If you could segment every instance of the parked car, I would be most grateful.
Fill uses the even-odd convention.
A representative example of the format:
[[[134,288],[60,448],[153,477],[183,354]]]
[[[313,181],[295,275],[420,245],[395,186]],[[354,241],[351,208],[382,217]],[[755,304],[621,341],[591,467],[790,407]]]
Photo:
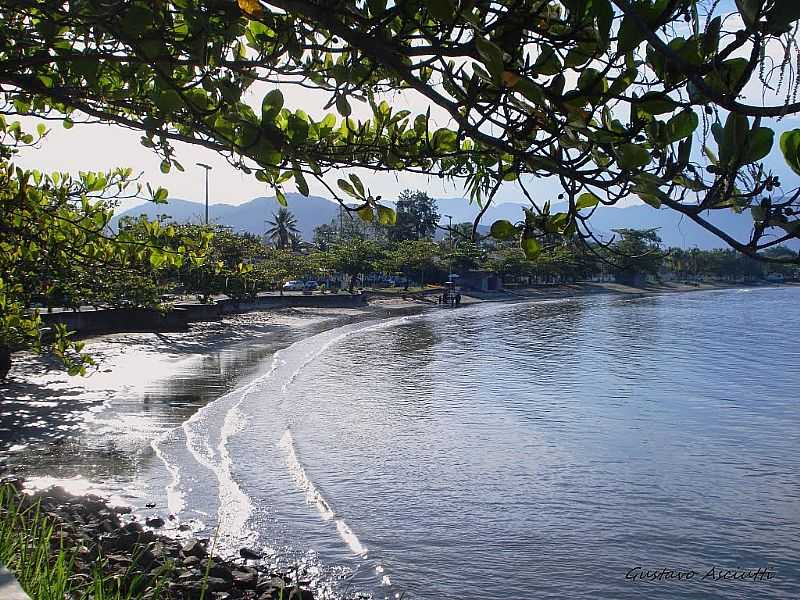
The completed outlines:
[[[310,281],[305,282],[303,290],[312,291],[317,289],[318,285],[317,281],[312,280]]]
[[[766,280],[771,283],[785,283],[785,278],[782,273],[773,273],[775,272],[767,274]]]
[[[302,291],[304,288],[304,282],[297,280],[293,280],[286,282],[283,286],[283,291]]]

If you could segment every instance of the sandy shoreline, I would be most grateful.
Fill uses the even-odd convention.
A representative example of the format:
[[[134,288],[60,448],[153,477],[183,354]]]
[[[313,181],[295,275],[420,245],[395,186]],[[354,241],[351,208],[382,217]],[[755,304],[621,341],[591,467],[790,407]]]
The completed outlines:
[[[143,463],[153,459],[150,443],[165,430],[178,426],[203,406],[248,381],[270,355],[300,339],[351,322],[389,317],[419,311],[424,304],[401,300],[381,302],[361,308],[329,309],[296,308],[236,315],[214,322],[193,324],[189,332],[113,334],[87,339],[86,349],[99,363],[87,377],[70,377],[51,361],[27,352],[15,356],[15,366],[8,380],[0,384],[0,473],[14,473],[27,478],[76,479],[72,490],[106,493],[105,486],[86,486],[86,481],[115,481],[108,489],[122,490],[141,474]]]

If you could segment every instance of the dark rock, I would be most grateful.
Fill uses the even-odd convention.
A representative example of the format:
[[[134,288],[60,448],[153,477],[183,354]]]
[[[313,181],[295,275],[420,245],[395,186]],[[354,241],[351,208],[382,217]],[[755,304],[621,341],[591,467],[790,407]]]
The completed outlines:
[[[145,522],[147,526],[155,528],[159,528],[164,526],[165,522],[161,517],[154,517],[152,518],[148,518]]]
[[[314,600],[314,594],[309,590],[296,587],[292,587],[287,590],[289,592],[287,596],[288,600]]]
[[[110,521],[111,520],[106,519],[100,523],[100,528],[107,533],[112,533],[119,529]]]
[[[109,562],[121,565],[127,565],[125,566],[131,565],[133,561],[130,556],[123,555],[117,554],[111,554],[106,557]]]
[[[239,553],[242,558],[246,560],[259,560],[262,558],[261,554],[247,548],[241,548]]]
[[[13,487],[17,492],[22,491],[24,483],[22,479],[18,477],[14,476],[7,476],[0,479],[0,485],[9,485]]]
[[[181,564],[185,567],[193,567],[200,564],[201,560],[199,557],[192,555],[185,557]]]
[[[280,586],[278,587],[270,587],[265,589],[258,598],[261,600],[314,600],[313,592],[309,590],[303,589],[296,587],[286,587]]]
[[[217,591],[223,591],[229,586],[229,582],[224,579],[217,577],[209,577],[203,581],[205,582],[207,590],[212,592]]]
[[[142,600],[154,600],[158,590],[168,591],[174,600],[236,600],[280,599],[311,600],[314,596],[307,590],[301,589],[295,580],[279,573],[265,573],[251,567],[209,556],[207,540],[191,539],[182,542],[143,528],[132,513],[122,524],[120,514],[130,514],[128,507],[111,507],[101,497],[74,497],[59,487],[29,495],[19,494],[18,500],[21,509],[32,508],[40,501],[43,514],[49,515],[58,525],[51,541],[53,553],[64,547],[75,552],[73,583],[79,588],[89,585],[97,568],[101,569],[104,577],[114,578]],[[258,561],[262,556],[253,549],[242,548],[239,554],[246,561]],[[164,519],[154,516],[145,520],[147,526],[156,528],[165,526]],[[208,574],[208,589],[203,593],[203,583]],[[23,486],[12,482],[11,490]]]
[[[236,570],[231,573],[235,585],[245,588],[255,588],[259,579],[256,571],[240,571]]]
[[[194,556],[199,558],[203,558],[207,556],[207,552],[204,546],[199,540],[195,539],[191,539],[186,541],[181,548],[181,552],[186,556]]]

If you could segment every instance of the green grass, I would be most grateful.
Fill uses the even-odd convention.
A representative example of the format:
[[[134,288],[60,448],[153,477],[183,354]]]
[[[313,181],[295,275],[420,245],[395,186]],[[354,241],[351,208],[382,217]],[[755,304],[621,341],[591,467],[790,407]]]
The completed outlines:
[[[53,520],[41,512],[39,503],[21,506],[18,499],[18,493],[9,485],[0,485],[0,561],[15,574],[23,590],[32,598],[38,600],[63,600],[68,597],[84,600],[138,600],[143,597],[147,582],[143,574],[137,573],[135,556],[123,576],[108,572],[106,560],[99,558],[90,565],[89,577],[80,577],[75,568],[77,549],[65,547],[61,532]],[[159,580],[147,599],[156,600],[165,597]]]

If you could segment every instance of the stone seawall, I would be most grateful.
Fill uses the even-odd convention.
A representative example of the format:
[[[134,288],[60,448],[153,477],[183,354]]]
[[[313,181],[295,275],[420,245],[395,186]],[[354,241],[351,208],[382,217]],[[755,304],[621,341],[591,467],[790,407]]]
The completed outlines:
[[[120,308],[116,309],[105,309],[70,312],[66,311],[51,313],[41,313],[43,324],[51,327],[56,324],[64,324],[68,330],[76,332],[79,336],[126,332],[159,332],[182,331],[188,329],[188,312],[180,309],[176,309],[163,313],[153,309],[133,308]]]
[[[253,300],[241,301],[226,299],[207,304],[187,303],[175,305],[172,310],[162,313],[154,309],[134,308],[102,309],[73,312],[41,313],[43,323],[48,327],[58,324],[64,324],[69,331],[75,332],[79,337],[112,333],[139,332],[161,332],[184,331],[188,329],[189,323],[219,320],[225,315],[255,311],[294,307],[321,308],[352,308],[367,305],[367,298],[366,294],[337,294],[323,295],[310,295],[261,296]]]

